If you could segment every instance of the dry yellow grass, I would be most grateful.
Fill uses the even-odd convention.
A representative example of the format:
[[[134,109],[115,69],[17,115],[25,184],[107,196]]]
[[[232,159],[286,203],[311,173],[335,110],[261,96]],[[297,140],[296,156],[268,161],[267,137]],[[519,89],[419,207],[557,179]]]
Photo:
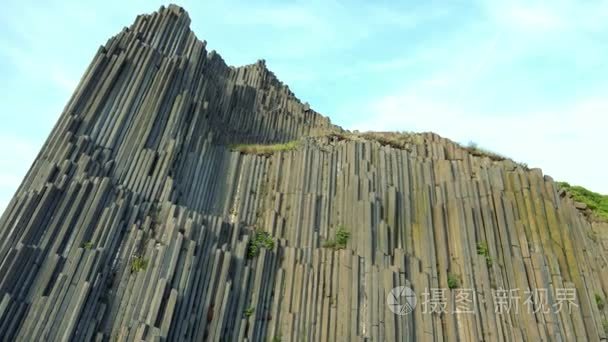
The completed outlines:
[[[298,147],[299,143],[298,141],[290,141],[290,142],[278,144],[240,144],[231,146],[232,150],[247,154],[252,154],[269,156],[277,152],[294,150]]]

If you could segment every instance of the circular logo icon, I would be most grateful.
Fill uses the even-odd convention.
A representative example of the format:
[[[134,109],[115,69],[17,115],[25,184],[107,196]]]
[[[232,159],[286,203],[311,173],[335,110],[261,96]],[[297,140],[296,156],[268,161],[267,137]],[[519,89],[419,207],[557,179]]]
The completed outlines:
[[[387,297],[387,303],[390,309],[394,314],[401,315],[406,315],[412,312],[416,306],[417,300],[415,292],[410,288],[406,286],[400,286],[392,289],[389,293]]]

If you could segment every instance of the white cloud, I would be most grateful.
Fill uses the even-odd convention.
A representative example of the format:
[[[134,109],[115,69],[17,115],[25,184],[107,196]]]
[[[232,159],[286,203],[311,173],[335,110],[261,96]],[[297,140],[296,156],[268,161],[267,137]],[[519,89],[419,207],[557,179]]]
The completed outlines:
[[[505,3],[498,2],[493,8],[493,13],[500,24],[506,25],[514,29],[530,32],[539,31],[549,31],[563,28],[565,23],[564,20],[556,10],[550,6],[526,3],[522,3],[514,2],[504,5]]]
[[[594,31],[598,29],[605,29],[608,16],[608,2],[604,0],[581,1],[575,0],[537,0],[533,1],[523,0],[498,1],[494,0],[481,0],[482,7],[490,19],[498,25],[510,30],[516,31],[524,35],[531,36],[541,34],[559,34],[573,30]]]

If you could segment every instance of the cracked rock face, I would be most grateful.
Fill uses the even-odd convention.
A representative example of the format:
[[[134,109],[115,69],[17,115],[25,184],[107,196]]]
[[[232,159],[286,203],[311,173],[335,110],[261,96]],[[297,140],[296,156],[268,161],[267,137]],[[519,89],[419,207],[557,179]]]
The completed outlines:
[[[346,132],[296,98],[262,62],[237,68],[230,67],[189,29],[190,18],[182,8],[171,6],[141,17],[100,48],[0,221],[0,339],[21,341],[88,340],[253,341],[596,341],[607,338],[603,326],[608,314],[596,299],[608,297],[608,225],[598,222],[590,223],[568,196],[561,196],[553,180],[540,172],[471,152],[432,133],[403,135],[391,133],[357,134]],[[235,144],[276,144],[270,153],[241,153]],[[528,293],[539,293],[530,303]],[[509,298],[509,312],[502,305]]]

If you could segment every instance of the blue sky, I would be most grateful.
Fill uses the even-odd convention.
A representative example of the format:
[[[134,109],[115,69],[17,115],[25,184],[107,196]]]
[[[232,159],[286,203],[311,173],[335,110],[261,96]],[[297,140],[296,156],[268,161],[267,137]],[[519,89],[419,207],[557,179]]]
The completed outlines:
[[[599,192],[608,193],[608,160],[605,156],[608,106],[608,1],[521,1],[517,0],[425,1],[302,1],[178,1],[190,14],[193,30],[232,65],[249,64],[261,58],[304,101],[345,128],[367,130],[432,131],[459,142],[475,141],[481,146],[542,169],[554,178],[585,186]],[[0,22],[0,211],[5,206],[18,186],[99,45],[133,21],[136,15],[156,10],[162,2],[137,0],[90,3],[79,1],[27,1],[3,0]]]

